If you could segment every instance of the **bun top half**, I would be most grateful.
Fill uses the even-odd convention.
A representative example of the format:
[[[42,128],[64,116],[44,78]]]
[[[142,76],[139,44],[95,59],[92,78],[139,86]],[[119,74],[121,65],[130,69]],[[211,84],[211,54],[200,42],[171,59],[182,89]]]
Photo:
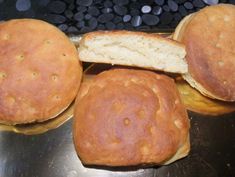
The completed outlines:
[[[185,109],[182,103],[174,81],[167,76],[158,74],[148,71],[129,69],[113,69],[99,74],[89,81],[83,82],[76,101],[73,133],[75,146],[79,156],[84,164],[119,166],[146,164],[167,164],[183,157],[187,155],[190,149],[189,140],[189,120]]]
[[[76,95],[80,84],[82,72],[82,68],[78,60],[76,48],[70,41],[65,34],[53,26],[43,21],[30,19],[18,19],[16,20],[11,20],[0,24],[0,108],[0,122],[8,124],[18,124],[39,121],[43,121],[54,117],[62,111],[72,102]]]
[[[183,76],[191,85],[196,88],[205,95],[217,99],[227,101],[235,101],[235,29],[235,5],[220,4],[207,7],[192,15],[185,18],[178,26],[174,35],[174,39],[179,40],[185,44],[187,53],[186,57],[188,64],[189,72]]]

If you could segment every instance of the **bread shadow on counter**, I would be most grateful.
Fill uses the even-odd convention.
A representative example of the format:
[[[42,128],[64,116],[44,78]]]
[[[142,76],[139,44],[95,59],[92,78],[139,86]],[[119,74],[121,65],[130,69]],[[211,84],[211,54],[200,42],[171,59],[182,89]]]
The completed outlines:
[[[125,69],[142,70],[147,70],[160,74],[165,74],[173,78],[176,78],[181,76],[180,74],[176,73],[165,72],[160,70],[155,70],[152,68],[144,68],[133,66],[129,66],[119,65],[115,64],[115,65],[103,63],[96,63],[94,64],[83,62],[85,66],[84,74],[85,73],[87,75],[92,75],[94,76],[102,72],[113,69]]]
[[[151,165],[143,165],[127,166],[113,166],[97,165],[82,165],[86,168],[90,168],[102,170],[106,170],[116,172],[128,172],[132,171],[145,170],[152,169],[150,170],[154,169],[152,168],[157,169],[161,167],[153,164]]]

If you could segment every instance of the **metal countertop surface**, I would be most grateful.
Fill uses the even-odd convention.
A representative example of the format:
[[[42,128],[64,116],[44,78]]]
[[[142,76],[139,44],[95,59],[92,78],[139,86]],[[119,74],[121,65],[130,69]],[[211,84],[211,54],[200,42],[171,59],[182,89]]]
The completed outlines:
[[[190,132],[191,140],[191,150],[189,156],[167,166],[142,168],[128,167],[122,168],[98,167],[94,166],[90,167],[84,167],[81,163],[77,155],[73,145],[72,134],[72,119],[71,119],[58,128],[39,135],[26,135],[9,132],[0,131],[0,177],[107,177],[111,176],[118,177],[189,177],[235,177],[235,113],[225,115],[216,117],[208,116],[204,116],[193,112],[189,112],[189,116],[191,121],[191,128]]]

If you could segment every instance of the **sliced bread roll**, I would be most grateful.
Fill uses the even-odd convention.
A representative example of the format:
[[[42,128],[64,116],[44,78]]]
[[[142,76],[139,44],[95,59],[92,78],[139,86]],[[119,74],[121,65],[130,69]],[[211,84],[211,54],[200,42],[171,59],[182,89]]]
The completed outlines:
[[[170,39],[165,38],[161,36],[154,34],[150,34],[141,32],[119,31],[96,31],[98,32],[87,33],[83,38],[80,43],[79,49],[79,57],[81,61],[89,62],[114,64],[132,66],[140,67],[157,70],[161,70],[166,72],[181,73],[185,73],[188,71],[188,67],[185,58],[186,53],[184,45]]]

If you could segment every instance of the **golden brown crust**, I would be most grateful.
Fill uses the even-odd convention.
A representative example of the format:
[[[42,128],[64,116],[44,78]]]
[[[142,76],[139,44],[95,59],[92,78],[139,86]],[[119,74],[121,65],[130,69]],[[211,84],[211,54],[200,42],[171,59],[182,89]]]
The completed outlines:
[[[235,101],[235,52],[234,54],[235,45],[234,41],[235,41],[234,29],[235,23],[235,5],[230,5],[221,4],[219,5],[207,7],[196,13],[192,19],[191,19],[186,28],[182,38],[182,42],[186,45],[187,56],[186,58],[188,62],[189,68],[190,77],[193,78],[192,82],[195,82],[196,85],[201,85],[205,89],[204,94],[209,96],[215,98],[227,101]]]
[[[107,33],[112,36],[126,35],[127,36],[132,35],[136,35],[143,36],[147,38],[160,40],[165,41],[167,41],[171,43],[180,47],[185,48],[185,46],[181,43],[176,41],[169,38],[165,38],[158,34],[152,33],[148,33],[136,31],[136,32],[124,30],[115,30],[110,33],[110,31],[96,31],[85,34],[81,40],[81,46],[84,41],[90,39],[88,38],[93,38],[97,36],[101,36],[106,34]]]
[[[172,158],[178,151],[183,146],[187,147],[179,154],[173,159],[176,160],[187,155],[190,147],[184,145],[188,143],[189,124],[189,120],[173,80],[166,76],[147,71],[130,69],[114,69],[103,72],[82,85],[76,100],[74,124],[73,131],[75,147],[83,163],[88,164],[115,166],[120,166],[144,164],[164,164]]]
[[[182,41],[182,39],[185,29],[186,28],[188,24],[194,16],[195,14],[196,13],[191,13],[193,14],[190,14],[184,17],[177,26],[174,32],[170,38],[171,38],[177,41]]]
[[[63,33],[53,26],[45,22],[39,20],[25,19],[18,20],[13,20],[6,22],[0,24],[0,109],[0,122],[10,124],[14,124],[27,123],[37,121],[43,121],[54,117],[69,105],[75,97],[80,84],[82,69],[78,61],[77,53],[75,47]]]

